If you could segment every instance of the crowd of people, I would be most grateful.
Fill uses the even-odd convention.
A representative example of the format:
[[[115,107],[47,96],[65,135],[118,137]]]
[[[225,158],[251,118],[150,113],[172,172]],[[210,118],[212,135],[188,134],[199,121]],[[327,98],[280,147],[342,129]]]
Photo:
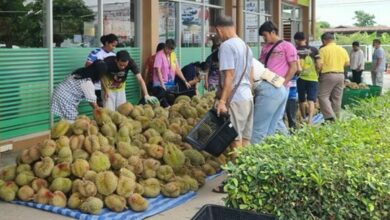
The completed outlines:
[[[318,49],[308,45],[307,38],[303,32],[297,32],[294,36],[295,45],[279,36],[277,27],[269,20],[259,27],[259,35],[263,37],[264,43],[259,58],[254,58],[251,50],[244,41],[237,36],[232,17],[221,16],[216,22],[215,27],[219,41],[213,44],[211,53],[204,62],[200,61],[193,62],[181,68],[175,52],[176,43],[172,38],[163,43],[159,43],[154,54],[147,59],[142,73],[128,52],[124,50],[113,53],[119,38],[112,33],[101,37],[102,47],[94,50],[88,55],[84,67],[76,70],[55,88],[52,100],[52,110],[54,114],[69,121],[75,120],[79,103],[83,99],[87,100],[94,109],[102,107],[114,110],[120,105],[126,102],[126,80],[130,69],[136,78],[143,95],[139,103],[160,104],[165,107],[172,105],[176,96],[182,94],[190,96],[198,95],[200,88],[210,91],[216,91],[217,100],[215,106],[217,113],[229,113],[232,123],[238,134],[233,147],[259,143],[267,136],[279,132],[287,135],[289,131],[288,127],[293,129],[297,127],[296,114],[298,110],[305,122],[311,124],[318,97],[320,109],[326,121],[334,121],[339,117],[345,77],[345,67],[350,65],[352,72],[352,82],[361,83],[365,57],[358,42],[354,42],[352,51],[349,55],[346,50],[335,44],[333,33],[324,33],[321,37],[323,45]],[[385,67],[385,56],[379,40],[374,40],[373,66],[371,72],[373,84],[382,86]],[[284,119],[285,115],[287,119],[287,127]]]

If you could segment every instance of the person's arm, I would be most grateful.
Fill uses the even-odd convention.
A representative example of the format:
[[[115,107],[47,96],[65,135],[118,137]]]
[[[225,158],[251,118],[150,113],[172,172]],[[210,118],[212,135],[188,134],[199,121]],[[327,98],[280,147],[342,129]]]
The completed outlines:
[[[176,68],[175,71],[177,75],[185,84],[187,88],[190,88],[191,86],[184,76],[180,68]]]
[[[100,80],[102,89],[104,96],[102,98],[105,100],[107,100],[109,95],[108,96],[109,91],[107,83],[107,77],[106,79],[104,75],[103,78]]]
[[[296,48],[290,43],[286,45],[285,49],[287,62],[288,62],[289,68],[285,77],[285,80],[284,85],[287,85],[289,82],[294,76],[298,70],[298,54]]]
[[[149,77],[149,73],[150,69],[149,64],[151,62],[150,59],[149,57],[145,63],[144,67],[144,71],[142,75],[142,79],[143,77],[144,82],[148,81],[148,78],[150,81]]]
[[[82,91],[87,102],[89,102],[90,106],[94,109],[100,108],[99,107],[97,104],[97,98],[95,94],[93,82],[89,80],[83,80],[83,81],[80,85],[80,87]]]
[[[284,85],[287,85],[289,82],[294,76],[298,69],[298,65],[297,61],[293,61],[288,63],[289,67],[287,74],[286,73]]]
[[[323,62],[324,54],[322,49],[320,49],[319,52],[319,57],[316,61],[317,72],[318,70],[319,74],[322,70],[323,66]]]
[[[149,95],[147,89],[146,85],[140,73],[136,74],[135,76],[141,89],[143,96],[147,96]]]
[[[229,110],[227,110],[226,102],[229,100],[227,100],[230,96],[232,91],[234,78],[234,70],[224,70],[225,77],[224,80],[224,86],[222,92],[222,94],[217,106],[217,114],[219,117],[220,113],[225,113]]]

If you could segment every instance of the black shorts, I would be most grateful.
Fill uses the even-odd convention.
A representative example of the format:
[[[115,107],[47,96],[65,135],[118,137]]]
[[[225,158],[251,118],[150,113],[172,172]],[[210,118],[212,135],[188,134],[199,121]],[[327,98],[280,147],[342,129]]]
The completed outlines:
[[[309,81],[298,78],[297,82],[297,86],[298,96],[299,102],[305,102],[306,100],[316,102],[317,98],[318,86],[318,82],[313,81]]]

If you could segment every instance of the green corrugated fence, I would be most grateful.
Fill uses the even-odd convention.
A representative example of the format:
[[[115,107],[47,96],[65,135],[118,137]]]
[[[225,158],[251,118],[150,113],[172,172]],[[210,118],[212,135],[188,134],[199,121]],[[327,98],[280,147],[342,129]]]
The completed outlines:
[[[50,105],[48,49],[46,48],[28,48],[26,49],[0,49],[0,141],[24,135],[48,130],[50,121]],[[83,66],[87,56],[93,48],[54,48],[54,81],[55,85],[62,81],[66,76],[76,69]],[[128,100],[133,103],[139,102],[139,91],[138,84],[134,77],[130,74],[127,83],[126,91]],[[140,48],[119,48],[128,50],[138,65],[141,65]],[[89,113],[91,109],[86,102],[80,105],[80,114]]]

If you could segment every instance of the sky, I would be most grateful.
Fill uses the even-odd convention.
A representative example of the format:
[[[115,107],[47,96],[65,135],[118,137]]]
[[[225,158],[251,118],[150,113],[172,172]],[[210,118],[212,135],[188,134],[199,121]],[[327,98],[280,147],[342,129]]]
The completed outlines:
[[[369,14],[375,15],[375,19],[374,19],[377,23],[377,25],[381,25],[390,26],[390,0],[316,0],[316,21],[327,21],[333,27],[341,25],[348,26],[352,26],[357,21],[353,19],[355,15],[354,11],[361,10]]]

